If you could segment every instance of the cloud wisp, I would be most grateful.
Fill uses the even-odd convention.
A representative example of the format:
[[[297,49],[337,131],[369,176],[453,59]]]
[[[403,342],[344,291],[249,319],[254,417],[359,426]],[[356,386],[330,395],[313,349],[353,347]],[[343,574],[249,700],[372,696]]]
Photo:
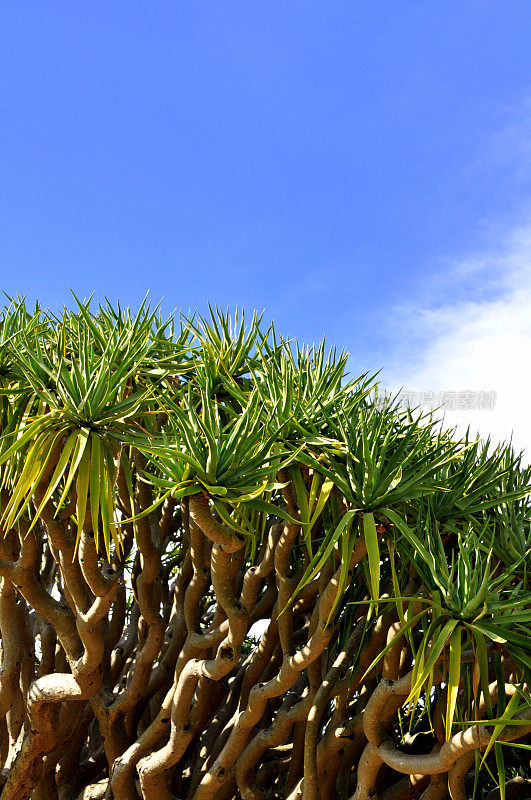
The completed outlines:
[[[530,366],[531,344],[531,224],[519,228],[506,237],[504,246],[458,260],[443,277],[447,286],[455,285],[455,300],[449,302],[447,291],[442,305],[439,299],[440,295],[435,286],[431,299],[422,306],[395,308],[393,329],[400,332],[395,350],[383,372],[382,381],[385,387],[396,391],[401,388],[410,392],[443,392],[447,391],[496,392],[495,408],[461,408],[446,411],[445,421],[449,427],[456,425],[463,431],[468,425],[484,437],[490,434],[494,440],[512,441],[517,450],[524,449],[528,461],[531,454],[531,371]]]

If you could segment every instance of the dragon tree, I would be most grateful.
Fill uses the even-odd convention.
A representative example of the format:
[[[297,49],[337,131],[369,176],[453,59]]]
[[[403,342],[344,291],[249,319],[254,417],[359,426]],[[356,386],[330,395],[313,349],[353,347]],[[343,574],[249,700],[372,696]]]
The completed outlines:
[[[503,796],[515,774],[526,795],[531,727],[531,596],[530,469],[512,448],[447,431],[438,418],[379,395],[375,375],[349,376],[347,353],[287,341],[255,315],[251,319],[214,310],[208,316],[166,317],[144,304],[136,314],[108,303],[95,308],[80,300],[58,315],[15,299],[0,314],[0,800],[401,800]]]

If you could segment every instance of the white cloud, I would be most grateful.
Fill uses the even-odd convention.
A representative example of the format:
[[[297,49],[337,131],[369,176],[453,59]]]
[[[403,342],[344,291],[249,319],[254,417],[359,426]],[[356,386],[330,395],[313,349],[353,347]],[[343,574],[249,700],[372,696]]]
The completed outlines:
[[[497,391],[497,400],[494,410],[448,411],[445,420],[449,427],[458,424],[461,429],[468,424],[483,436],[490,434],[496,440],[508,440],[512,435],[515,449],[525,449],[527,462],[531,459],[531,226],[519,228],[506,238],[504,248],[473,254],[454,263],[427,293],[423,307],[397,308],[394,315],[395,352],[382,375],[382,384],[395,390],[401,387],[411,391],[442,391],[446,390]],[[452,294],[458,299],[449,301]]]

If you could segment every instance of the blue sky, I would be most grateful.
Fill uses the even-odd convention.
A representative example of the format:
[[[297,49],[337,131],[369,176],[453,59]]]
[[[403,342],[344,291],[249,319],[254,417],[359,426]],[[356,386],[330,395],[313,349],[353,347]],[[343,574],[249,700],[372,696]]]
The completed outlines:
[[[20,292],[54,307],[69,301],[68,289],[137,305],[147,291],[167,309],[205,308],[206,303],[264,309],[282,332],[312,343],[322,337],[351,351],[354,369],[386,368],[390,383],[457,380],[456,373],[426,373],[433,358],[452,358],[444,337],[453,336],[453,349],[462,350],[462,313],[492,315],[505,302],[505,324],[512,324],[515,293],[530,273],[526,234],[531,230],[531,5],[524,0],[440,1],[228,2],[57,0],[53,3],[9,3],[3,8],[0,35],[0,285],[9,294]],[[488,378],[470,371],[479,389],[488,388]]]

